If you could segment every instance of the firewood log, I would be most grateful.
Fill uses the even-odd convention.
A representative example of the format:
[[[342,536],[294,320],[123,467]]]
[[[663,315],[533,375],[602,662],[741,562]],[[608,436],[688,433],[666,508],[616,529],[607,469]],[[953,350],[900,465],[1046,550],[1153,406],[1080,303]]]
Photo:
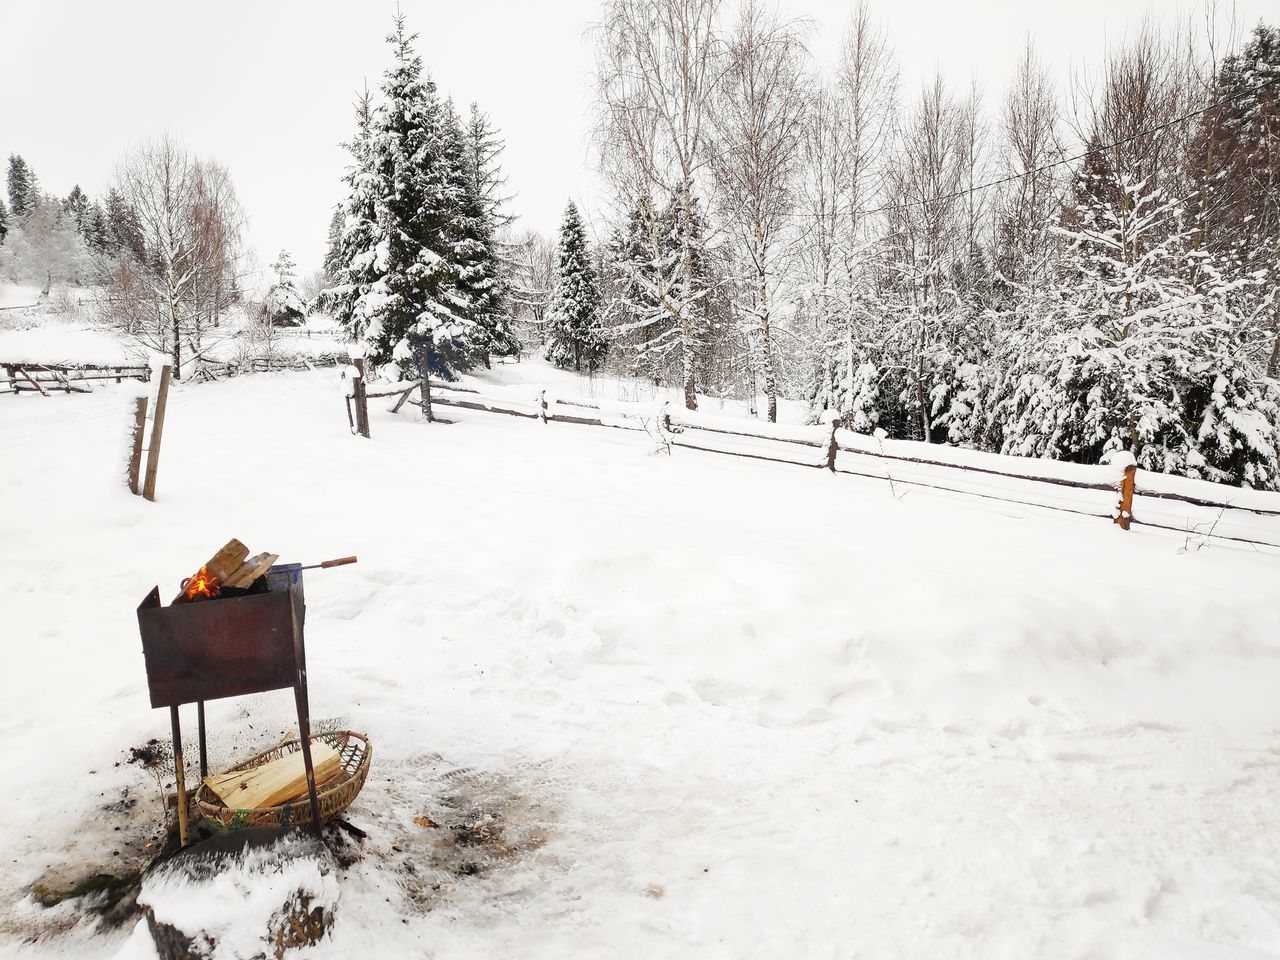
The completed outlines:
[[[241,567],[249,553],[248,548],[237,539],[232,538],[204,566],[205,571],[208,576],[220,584],[224,583],[229,576]]]
[[[276,806],[303,798],[308,794],[303,752],[299,750],[251,769],[208,777],[204,782],[230,809],[253,809]],[[339,752],[327,744],[313,742],[311,748],[315,778],[318,788],[342,772]]]

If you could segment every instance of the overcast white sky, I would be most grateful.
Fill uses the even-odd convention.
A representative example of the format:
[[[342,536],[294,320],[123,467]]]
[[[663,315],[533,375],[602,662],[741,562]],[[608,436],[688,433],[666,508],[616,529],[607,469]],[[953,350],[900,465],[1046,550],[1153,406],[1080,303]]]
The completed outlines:
[[[306,271],[320,265],[331,206],[339,200],[345,156],[339,144],[352,130],[352,100],[366,79],[374,89],[389,56],[384,42],[395,0],[224,0],[196,3],[174,0],[0,0],[0,157],[19,152],[33,165],[45,189],[64,196],[76,181],[95,197],[105,190],[116,160],[130,143],[168,131],[228,166],[250,219],[249,240],[266,264],[285,246]],[[511,210],[542,232],[553,232],[568,197],[595,211],[587,126],[593,56],[586,30],[597,14],[598,0],[401,0],[428,70],[461,107],[475,99],[493,118],[508,143],[504,163],[515,198]],[[936,68],[965,88],[975,76],[992,101],[1001,96],[1026,34],[1032,34],[1042,55],[1061,76],[1098,62],[1107,44],[1120,40],[1148,14],[1163,22],[1196,14],[1192,3],[1157,0],[883,0],[872,5],[894,38],[908,91]],[[853,0],[783,0],[783,12],[812,20],[811,47],[821,62],[831,58]],[[1265,15],[1280,21],[1277,0],[1223,0],[1245,31]]]

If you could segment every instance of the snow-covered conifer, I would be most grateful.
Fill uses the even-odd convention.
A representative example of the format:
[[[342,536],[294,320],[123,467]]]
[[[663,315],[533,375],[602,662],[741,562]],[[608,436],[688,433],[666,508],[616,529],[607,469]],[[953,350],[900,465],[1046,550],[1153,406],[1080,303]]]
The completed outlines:
[[[21,156],[11,154],[8,159],[7,188],[10,210],[15,220],[22,220],[32,213],[39,199],[39,186],[35,173]]]
[[[340,208],[342,224],[337,247],[332,253],[330,285],[318,297],[320,308],[329,311],[353,341],[363,339],[372,318],[386,295],[385,278],[388,242],[378,208],[380,183],[374,165],[372,99],[367,89],[356,103],[356,133],[347,145],[352,161],[343,177],[348,193]]]
[[[378,183],[378,218],[386,232],[385,297],[378,305],[366,334],[374,362],[402,361],[401,365],[424,373],[420,357],[443,372],[467,364],[466,336],[473,324],[466,314],[470,304],[459,288],[455,244],[460,240],[456,214],[459,205],[460,155],[447,112],[413,47],[416,35],[406,33],[404,16],[396,16],[394,32],[387,38],[393,48],[394,64],[385,72],[381,87],[386,102],[376,111],[372,136],[373,170]]]
[[[469,301],[468,315],[475,325],[469,337],[471,353],[487,365],[490,355],[508,355],[519,351],[519,343],[511,332],[507,277],[499,254],[497,232],[511,220],[500,210],[506,199],[501,192],[504,182],[498,160],[503,146],[488,117],[473,102],[462,136],[460,193],[461,197],[457,216],[460,239],[457,248],[460,289]]]
[[[557,275],[552,304],[548,313],[550,333],[546,357],[558,366],[594,371],[603,363],[607,350],[607,343],[599,323],[600,296],[595,272],[588,252],[584,228],[576,205],[571,201],[566,208],[562,223],[557,252]]]
[[[117,257],[127,256],[139,261],[143,259],[145,254],[145,244],[140,223],[136,212],[122,194],[114,186],[108,189],[105,205],[107,247],[110,254]]]
[[[63,203],[63,211],[72,218],[77,229],[84,235],[84,222],[89,209],[89,199],[80,186],[75,184]]]
[[[271,266],[275,274],[275,279],[266,296],[264,306],[267,314],[273,324],[287,326],[296,326],[301,324],[305,318],[305,307],[301,296],[297,289],[295,279],[295,265],[288,251],[282,249],[277,259]]]

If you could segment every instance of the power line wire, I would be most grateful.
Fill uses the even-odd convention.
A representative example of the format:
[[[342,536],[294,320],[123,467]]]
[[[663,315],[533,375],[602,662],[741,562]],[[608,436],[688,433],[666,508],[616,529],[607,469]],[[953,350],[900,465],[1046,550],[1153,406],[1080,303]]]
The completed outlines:
[[[849,212],[849,217],[863,217],[898,209],[907,209],[956,199],[995,187],[1015,182],[1046,172],[1060,166],[1075,164],[1089,157],[1097,155],[1143,138],[1152,136],[1176,125],[1198,117],[1235,101],[1254,94],[1273,83],[1270,78],[1252,87],[1191,112],[1114,142],[1087,150],[1074,156],[1060,159],[1028,171],[926,199],[892,203],[877,207]],[[802,211],[792,211],[785,216],[822,219],[839,215],[836,210],[829,215]]]

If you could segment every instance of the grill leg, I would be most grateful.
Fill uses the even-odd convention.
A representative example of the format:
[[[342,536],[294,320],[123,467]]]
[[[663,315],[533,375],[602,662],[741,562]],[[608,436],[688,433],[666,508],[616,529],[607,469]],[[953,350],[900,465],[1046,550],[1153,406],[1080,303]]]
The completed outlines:
[[[305,687],[305,671],[301,682],[295,688],[295,697],[297,708],[300,736],[307,782],[313,829],[317,836],[322,836],[322,825],[320,819],[311,748],[308,698]]]
[[[177,799],[180,846],[185,847],[188,841],[187,802],[182,744],[180,728],[179,709],[176,705],[170,707],[174,750],[174,756],[177,792]]]
[[[208,777],[207,751],[206,739],[205,710],[204,701],[198,701],[197,707],[199,752],[201,781]]]

